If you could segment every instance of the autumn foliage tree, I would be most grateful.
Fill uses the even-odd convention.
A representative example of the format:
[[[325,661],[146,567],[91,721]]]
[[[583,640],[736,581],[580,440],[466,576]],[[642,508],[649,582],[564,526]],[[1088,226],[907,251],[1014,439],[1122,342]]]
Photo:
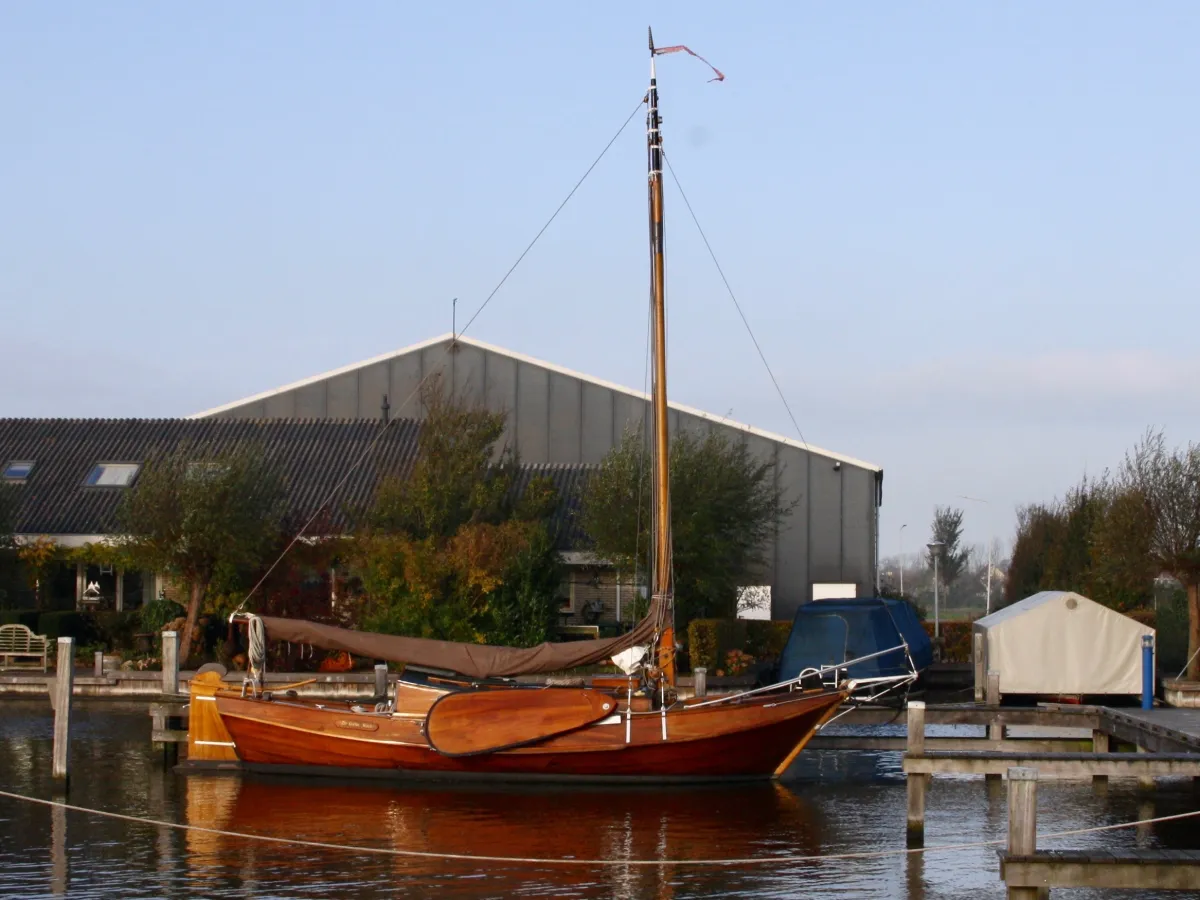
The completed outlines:
[[[549,638],[556,622],[555,593],[562,576],[548,521],[558,502],[553,484],[541,477],[521,486],[519,462],[507,448],[497,448],[504,430],[504,415],[459,402],[434,382],[422,394],[426,414],[419,433],[417,459],[407,476],[394,476],[383,483],[353,551],[366,596],[363,623],[369,630],[462,642],[531,645]]]
[[[1192,679],[1200,679],[1200,445],[1191,443],[1175,450],[1167,449],[1162,431],[1148,431],[1142,440],[1126,457],[1117,477],[1118,490],[1127,497],[1129,527],[1125,529],[1132,538],[1144,541],[1147,552],[1146,558],[1158,573],[1170,573],[1185,586],[1187,593],[1189,627],[1187,675]]]
[[[738,587],[745,584],[756,566],[763,562],[762,549],[789,509],[776,485],[773,464],[755,459],[745,445],[713,432],[702,436],[682,431],[670,443],[670,478],[676,617],[676,627],[682,632],[693,617],[735,617]],[[582,500],[581,522],[598,555],[612,562],[627,578],[645,572],[650,543],[651,468],[649,451],[640,430],[629,430],[589,478]]]
[[[1200,444],[1169,450],[1161,432],[1151,431],[1127,454],[1121,468],[1098,479],[1085,479],[1061,500],[1025,507],[1018,513],[1018,530],[1006,587],[1006,601],[1010,603],[1041,590],[1076,590],[1115,609],[1127,610],[1148,605],[1153,598],[1155,578],[1169,574],[1185,586],[1187,598],[1189,678],[1200,678],[1200,522]]]
[[[121,549],[138,568],[170,574],[188,586],[187,618],[180,640],[181,656],[187,658],[201,605],[213,580],[236,571],[257,569],[278,542],[285,510],[286,493],[282,479],[257,447],[246,445],[216,455],[200,453],[185,445],[147,462],[132,490],[124,497],[116,516],[125,539]]]

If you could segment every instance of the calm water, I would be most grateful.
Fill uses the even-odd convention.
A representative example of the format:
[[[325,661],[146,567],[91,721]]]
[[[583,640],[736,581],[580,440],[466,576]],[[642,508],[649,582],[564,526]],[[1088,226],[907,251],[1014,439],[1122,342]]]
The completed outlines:
[[[75,705],[70,803],[217,828],[371,847],[396,847],[443,853],[628,859],[662,857],[685,859],[835,853],[904,846],[905,791],[897,754],[809,753],[787,785],[662,791],[553,789],[496,790],[400,787],[324,780],[296,781],[221,776],[185,778],[164,770],[151,750],[146,705],[92,701]],[[666,898],[725,897],[1002,898],[995,851],[983,849],[909,857],[775,865],[740,869],[518,866],[403,858],[283,846],[111,820],[0,799],[0,896],[140,897],[507,897]],[[1039,828],[1046,832],[1192,810],[1200,803],[1189,781],[1170,783],[1147,795],[1118,780],[1103,792],[1084,782],[1040,785]],[[46,701],[0,700],[0,788],[40,797],[51,797],[51,715]],[[1003,838],[1007,826],[1004,797],[979,779],[937,780],[928,797],[927,844]],[[1194,820],[1078,838],[1057,846],[1118,849],[1138,847],[1200,848],[1200,824]],[[1064,897],[1099,897],[1098,892],[1061,892]]]

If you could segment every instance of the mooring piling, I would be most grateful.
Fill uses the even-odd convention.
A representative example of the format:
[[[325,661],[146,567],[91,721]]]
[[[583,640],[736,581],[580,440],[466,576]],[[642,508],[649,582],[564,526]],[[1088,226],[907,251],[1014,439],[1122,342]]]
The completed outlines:
[[[104,655],[103,651],[95,651],[94,656],[94,666],[93,673],[94,677],[98,679],[104,677]]]
[[[376,664],[374,668],[375,684],[375,696],[386,698],[387,694],[388,676],[388,668],[386,664]]]
[[[973,636],[974,689],[974,699],[977,704],[984,700],[987,673],[985,668],[984,645],[984,635],[980,632],[976,632]]]
[[[74,637],[59,637],[57,641],[56,676],[52,691],[52,705],[55,713],[53,734],[52,773],[54,780],[66,784],[69,779],[69,755],[71,703],[73,691],[74,657]]]
[[[178,657],[179,645],[179,637],[177,632],[165,630],[162,634],[162,694],[167,695],[179,694],[179,661]]]
[[[1036,768],[1022,767],[1011,767],[1007,770],[1008,790],[1008,854],[1015,856],[1032,856],[1036,851],[1037,815],[1037,790],[1038,772]],[[1008,900],[1038,900],[1040,890],[1035,887],[1019,887],[1010,885],[1007,889]]]
[[[906,779],[907,793],[907,844],[911,847],[923,846],[926,794],[931,776],[909,774]],[[920,756],[924,754],[925,706],[924,701],[909,701],[907,709],[907,756]]]
[[[707,667],[695,667],[693,670],[693,694],[695,698],[702,698],[706,697],[707,689]]]

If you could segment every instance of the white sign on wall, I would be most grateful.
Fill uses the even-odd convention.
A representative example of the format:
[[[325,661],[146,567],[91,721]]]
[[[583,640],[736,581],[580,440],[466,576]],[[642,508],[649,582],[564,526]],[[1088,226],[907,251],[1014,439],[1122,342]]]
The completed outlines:
[[[812,600],[839,599],[850,599],[857,597],[857,586],[853,583],[813,583]]]
[[[769,620],[771,616],[771,585],[761,585],[759,586],[745,586],[737,588],[737,618],[755,620]]]

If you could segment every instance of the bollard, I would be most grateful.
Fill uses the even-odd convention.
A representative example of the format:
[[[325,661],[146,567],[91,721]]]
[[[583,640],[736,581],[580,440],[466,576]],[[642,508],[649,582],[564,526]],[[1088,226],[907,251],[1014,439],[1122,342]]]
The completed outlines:
[[[173,631],[164,631],[162,635],[162,693],[166,695],[172,695],[179,693],[178,633]]]
[[[375,678],[375,697],[386,699],[387,695],[388,675],[388,668],[386,664],[376,664],[374,668]]]
[[[1141,708],[1146,711],[1153,708],[1154,686],[1154,635],[1147,634],[1142,636],[1142,695]]]
[[[974,689],[974,698],[976,703],[984,701],[986,682],[986,674],[984,652],[984,635],[980,631],[973,634]]]
[[[52,775],[54,779],[65,783],[69,781],[69,754],[71,702],[73,690],[74,658],[74,637],[59,637],[57,643],[56,678],[53,687],[53,705],[55,713],[53,735],[52,766]]]
[[[706,697],[707,689],[707,667],[697,667],[693,669],[694,687],[693,693],[695,698],[702,698]]]
[[[1028,856],[1036,853],[1037,789],[1038,769],[1026,767],[1012,767],[1007,770],[1008,788],[1008,808],[1009,820],[1007,853],[1011,856]],[[1040,890],[1035,887],[1026,888],[1008,887],[1007,894],[1009,900],[1037,900]]]

